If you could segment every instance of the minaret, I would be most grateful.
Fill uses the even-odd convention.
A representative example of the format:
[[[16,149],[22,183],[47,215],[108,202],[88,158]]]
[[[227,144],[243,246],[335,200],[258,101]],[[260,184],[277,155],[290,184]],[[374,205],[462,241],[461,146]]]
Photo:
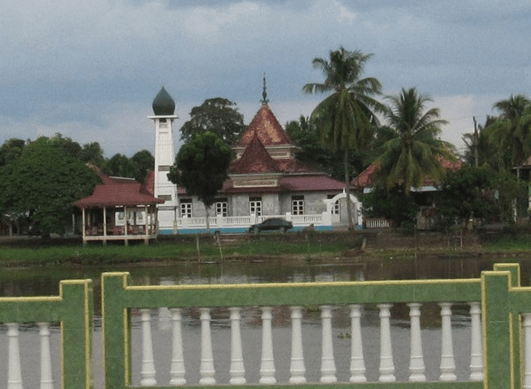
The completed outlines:
[[[154,196],[161,199],[165,200],[165,203],[157,205],[158,209],[158,220],[159,234],[175,233],[177,230],[178,206],[177,189],[176,185],[170,182],[167,177],[171,165],[173,165],[175,157],[174,150],[173,130],[172,126],[174,119],[178,118],[175,114],[175,102],[163,86],[153,101],[152,105],[154,116],[148,116],[154,121],[156,133],[155,138]]]

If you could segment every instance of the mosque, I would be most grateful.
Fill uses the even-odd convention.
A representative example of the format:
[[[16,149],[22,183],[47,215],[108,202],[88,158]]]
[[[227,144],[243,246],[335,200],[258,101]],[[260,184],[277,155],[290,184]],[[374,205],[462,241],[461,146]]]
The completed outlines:
[[[212,230],[223,232],[245,232],[252,225],[272,217],[280,217],[292,222],[295,230],[310,226],[317,230],[330,230],[335,226],[347,224],[345,185],[322,172],[318,171],[295,159],[297,148],[291,141],[269,106],[264,84],[263,100],[257,112],[237,144],[232,145],[236,158],[229,167],[228,176],[210,213],[209,223]],[[160,234],[193,233],[206,231],[206,209],[198,197],[187,194],[185,188],[178,187],[168,180],[167,174],[175,159],[173,125],[178,117],[175,113],[175,102],[164,86],[152,101],[153,115],[148,117],[155,123],[155,169],[146,179],[144,184],[129,182],[129,187],[108,177],[106,182],[96,187],[94,194],[75,203],[83,210],[83,230],[84,242],[92,240],[120,240],[143,239],[146,243]],[[352,194],[354,224],[362,225],[361,205]]]

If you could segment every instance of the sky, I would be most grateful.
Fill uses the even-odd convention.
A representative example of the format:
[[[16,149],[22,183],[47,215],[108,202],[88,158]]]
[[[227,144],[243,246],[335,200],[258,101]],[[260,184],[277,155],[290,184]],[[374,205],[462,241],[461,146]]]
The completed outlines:
[[[154,152],[154,123],[147,117],[153,114],[151,103],[163,85],[176,101],[177,119],[173,125],[177,152],[180,128],[189,117],[190,110],[208,98],[223,97],[234,101],[248,125],[260,107],[265,73],[269,105],[281,124],[309,115],[323,96],[306,95],[300,90],[307,83],[324,81],[322,73],[311,66],[314,57],[328,58],[329,52],[340,47],[374,54],[366,64],[364,76],[379,78],[385,95],[397,94],[403,88],[416,87],[419,92],[430,96],[449,124],[442,128],[441,138],[462,148],[461,134],[474,131],[473,116],[482,125],[488,115],[496,114],[492,104],[516,94],[531,95],[531,0],[267,0],[262,1],[212,0],[46,0],[4,1],[0,18],[0,145],[9,138],[33,139],[60,133],[82,144],[99,141],[107,157],[120,153],[130,156],[143,148]]]

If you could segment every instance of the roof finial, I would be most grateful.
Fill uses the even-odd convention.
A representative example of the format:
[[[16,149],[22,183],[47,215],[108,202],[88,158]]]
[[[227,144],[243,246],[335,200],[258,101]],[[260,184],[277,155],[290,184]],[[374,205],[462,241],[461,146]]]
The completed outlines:
[[[269,100],[267,98],[266,81],[266,77],[264,72],[263,83],[263,91],[262,95],[263,99],[261,100],[262,104],[268,104]]]

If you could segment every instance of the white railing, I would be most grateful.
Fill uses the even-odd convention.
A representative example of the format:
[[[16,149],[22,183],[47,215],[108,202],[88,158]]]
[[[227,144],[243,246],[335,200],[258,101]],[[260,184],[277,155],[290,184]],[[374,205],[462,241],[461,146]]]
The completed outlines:
[[[391,223],[389,220],[381,218],[365,218],[364,220],[366,228],[368,229],[375,228],[389,228],[391,227]]]
[[[235,307],[228,308],[229,317],[219,318],[219,310],[207,307],[199,308],[199,317],[190,309],[171,308],[171,326],[164,327],[171,331],[172,339],[170,385],[195,384],[185,377],[190,376],[188,369],[198,371],[198,385],[228,384],[232,385],[253,384],[273,385],[279,383],[300,384],[313,381],[308,377],[318,371],[319,376],[316,382],[325,383],[345,382],[358,383],[370,381],[395,382],[398,375],[411,382],[425,382],[430,376],[432,381],[456,381],[456,358],[453,347],[452,303],[439,303],[441,319],[439,347],[429,346],[431,355],[436,347],[440,352],[438,359],[438,371],[427,372],[423,350],[421,323],[421,303],[408,303],[410,347],[393,351],[393,346],[399,345],[404,346],[404,342],[392,337],[391,312],[392,304],[378,304],[379,319],[379,361],[376,373],[374,364],[369,362],[363,347],[374,330],[361,324],[365,314],[362,304],[353,304],[346,307],[350,321],[349,332],[344,333],[345,329],[334,328],[332,324],[336,313],[344,316],[344,308],[325,305],[319,307],[321,327],[320,346],[308,335],[304,336],[309,327],[303,325],[303,320],[316,311],[313,306],[309,311],[303,306],[291,306],[288,311],[279,307],[264,306],[256,309],[249,308]],[[470,381],[483,381],[483,368],[480,302],[470,302],[470,323],[467,342],[470,348],[463,353],[470,356],[467,362],[467,377],[460,377]],[[140,386],[164,385],[166,382],[157,382],[154,377],[161,374],[156,371],[151,328],[151,309],[141,309],[141,359]],[[242,337],[241,323],[243,319],[247,322],[259,319],[261,323],[261,344],[245,345],[241,338],[249,339],[248,332]],[[291,320],[291,343],[277,341],[279,337],[285,339],[284,334],[278,334],[272,324],[283,320],[287,312]],[[349,340],[350,350],[349,361],[335,359],[338,355],[345,357],[343,352],[335,353],[333,348],[341,342],[338,338]],[[192,344],[197,348],[195,355],[199,354],[199,366],[193,366],[195,358],[187,354],[190,350],[191,343],[187,340],[197,338],[189,332],[200,327],[199,339]],[[215,351],[225,347],[218,344],[229,335],[220,333],[224,327],[223,320],[230,326],[230,348],[221,354]],[[395,357],[408,358],[404,355],[409,355],[408,371],[397,372]],[[526,380],[531,383],[531,348],[526,346]],[[531,314],[524,317],[525,338],[528,344],[531,339]],[[315,356],[307,349],[308,343],[312,343],[312,351],[320,350],[320,370],[308,367],[315,364]],[[288,365],[281,362],[278,357],[284,353],[275,347],[290,347]],[[228,374],[215,367],[220,365],[228,370]],[[378,347],[371,339],[370,348]],[[250,365],[250,361],[260,361],[255,365]],[[250,350],[261,355],[250,355]],[[215,320],[211,319],[214,312],[217,316]],[[458,355],[461,362],[465,355]],[[403,358],[398,365],[404,366]],[[187,325],[183,326],[185,315]],[[434,366],[432,356],[430,366]],[[463,354],[462,346],[458,350]],[[370,373],[366,366],[370,366]]]
[[[287,214],[275,215],[264,215],[258,216],[254,215],[246,216],[228,216],[230,217],[217,216],[209,217],[209,223],[211,227],[219,228],[228,227],[243,227],[247,228],[252,225],[263,221],[269,218],[282,218],[293,222],[294,225],[303,227],[311,224],[318,225],[331,225],[331,217],[327,218],[325,217],[325,213],[321,214],[292,215],[288,212]],[[206,217],[194,217],[190,218],[179,218],[177,224],[179,228],[206,228]]]

